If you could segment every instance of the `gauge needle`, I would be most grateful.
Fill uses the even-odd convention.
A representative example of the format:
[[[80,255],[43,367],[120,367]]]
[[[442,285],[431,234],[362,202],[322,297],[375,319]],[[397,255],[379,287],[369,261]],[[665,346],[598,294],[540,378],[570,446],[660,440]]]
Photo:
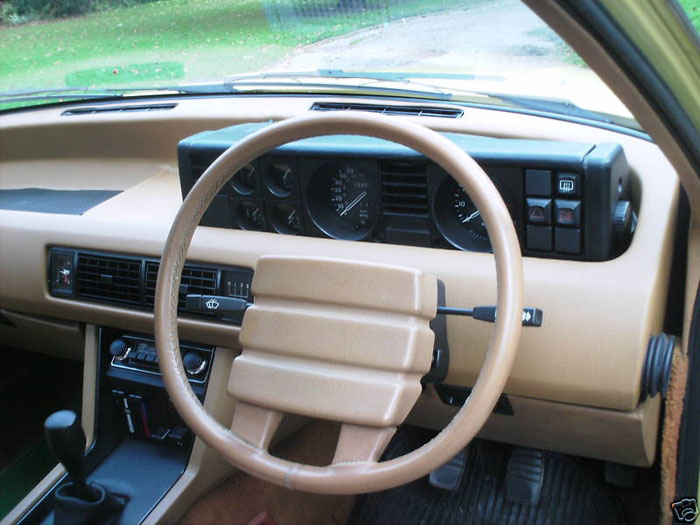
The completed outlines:
[[[464,223],[469,222],[480,215],[480,211],[478,210],[477,210],[470,215],[461,221]]]
[[[355,206],[368,194],[367,191],[364,191],[356,197],[340,214],[341,217],[348,213],[351,209]]]

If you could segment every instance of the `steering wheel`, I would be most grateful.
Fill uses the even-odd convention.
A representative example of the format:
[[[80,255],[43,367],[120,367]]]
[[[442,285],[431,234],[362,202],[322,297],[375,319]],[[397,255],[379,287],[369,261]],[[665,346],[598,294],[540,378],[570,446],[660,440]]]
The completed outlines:
[[[369,113],[345,112],[304,115],[267,126],[230,147],[210,166],[188,194],[172,224],[161,259],[155,298],[155,336],[162,377],[176,410],[197,436],[237,467],[257,477],[293,489],[326,494],[355,494],[383,490],[411,482],[446,463],[471,441],[486,422],[504,388],[517,351],[521,327],[522,305],[522,269],[519,242],[509,213],[499,193],[483,170],[468,154],[446,138],[418,124]],[[192,391],[181,360],[177,327],[177,308],[181,273],[194,231],[213,198],[236,172],[265,152],[290,142],[324,135],[364,135],[396,142],[418,151],[444,169],[466,190],[483,216],[491,242],[496,265],[498,314],[488,352],[468,399],[447,426],[434,439],[410,453],[387,461],[378,461],[393,434],[421,393],[420,377],[429,370],[432,353],[432,335],[427,324],[437,313],[436,278],[414,269],[349,261],[285,258],[260,259],[253,282],[255,302],[244,315],[240,338],[243,351],[234,361],[227,391],[237,397],[234,417],[230,429],[222,425],[209,414]],[[387,417],[378,416],[359,402],[353,407],[353,399],[363,400],[363,381],[330,383],[313,355],[290,358],[291,365],[274,368],[278,385],[292,384],[287,397],[302,399],[291,406],[281,397],[276,404],[263,399],[246,398],[245,384],[255,389],[255,378],[265,378],[265,352],[247,350],[248,343],[274,330],[260,330],[261,311],[277,288],[288,288],[290,279],[264,276],[277,273],[288,264],[290,269],[316,263],[318,269],[327,269],[331,278],[316,289],[331,304],[335,293],[343,297],[343,271],[369,278],[377,272],[376,286],[383,286],[383,278],[401,285],[406,301],[386,319],[407,321],[415,330],[404,352],[412,352],[410,367],[403,367],[409,359],[396,356],[401,363],[388,372],[377,356],[396,355],[396,348],[385,354],[378,348],[373,357],[361,356],[364,368],[350,367],[348,345],[356,347],[357,334],[373,334],[372,330],[351,332],[354,336],[331,341],[321,349],[343,369],[364,370],[369,378],[393,377],[388,404],[380,412]],[[284,411],[324,417],[326,396],[337,394],[332,388],[340,390],[350,408],[337,418],[343,423],[332,464],[325,466],[302,465],[272,456],[267,449]],[[288,374],[303,372],[305,366],[319,373],[317,382],[286,382]],[[283,304],[291,327],[295,319],[315,320],[314,316],[294,315],[294,301]],[[278,345],[274,358],[285,352],[284,330],[267,337]],[[353,297],[359,303],[376,301],[373,297]],[[392,343],[386,336],[379,344]],[[299,304],[308,305],[320,297]]]

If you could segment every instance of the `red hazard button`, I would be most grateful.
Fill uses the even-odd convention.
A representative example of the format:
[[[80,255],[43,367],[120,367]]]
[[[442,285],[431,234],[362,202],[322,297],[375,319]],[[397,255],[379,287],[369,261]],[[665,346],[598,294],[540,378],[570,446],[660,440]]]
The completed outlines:
[[[534,224],[551,224],[551,199],[543,199],[527,198],[527,214],[528,222]]]

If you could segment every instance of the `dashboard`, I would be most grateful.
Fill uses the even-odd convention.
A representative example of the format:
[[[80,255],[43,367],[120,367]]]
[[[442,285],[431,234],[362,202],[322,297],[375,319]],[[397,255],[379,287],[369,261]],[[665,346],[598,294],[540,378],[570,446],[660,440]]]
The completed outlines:
[[[445,135],[477,160],[508,203],[523,252],[524,302],[545,312],[541,328],[523,327],[518,354],[504,392],[510,409],[494,414],[482,437],[635,465],[649,465],[653,462],[660,405],[658,397],[642,399],[641,386],[650,335],[662,333],[670,276],[679,188],[678,177],[655,143],[639,138],[581,124],[478,108],[466,108],[459,118],[392,116],[425,125]],[[153,331],[152,296],[159,255],[182,200],[210,163],[231,145],[271,122],[308,113],[320,97],[242,97],[169,99],[168,109],[147,110],[149,101],[103,104],[100,112],[74,114],[57,107],[0,117],[0,192],[17,192],[14,206],[0,206],[0,339],[41,352],[50,349],[80,358],[85,352],[85,335],[101,327],[147,337]],[[272,150],[235,175],[213,202],[196,231],[187,256],[182,293],[252,298],[250,283],[260,257],[267,255],[308,256],[414,267],[437,277],[444,285],[445,306],[459,308],[496,304],[495,268],[477,211],[443,170],[408,148],[372,138],[336,136],[303,140]],[[449,370],[443,386],[464,388],[473,385],[491,338],[493,325],[468,318],[440,316],[449,350]],[[240,318],[225,319],[181,310],[178,320],[181,340],[234,353],[239,349]],[[444,392],[428,384],[410,422],[439,429],[455,411],[443,398],[458,398],[465,390]],[[225,383],[229,371],[214,368],[210,402],[226,405]],[[580,238],[573,251],[561,249],[561,232]],[[63,270],[74,271],[73,289]],[[40,199],[42,206],[27,206],[30,199]],[[565,420],[567,425],[551,425],[552,420]]]
[[[466,193],[444,170],[413,150],[380,139],[352,136],[317,137],[282,146],[262,156],[236,173],[207,210],[201,224],[207,226],[346,240],[487,252],[491,250],[488,234],[479,211]],[[497,139],[453,134],[445,134],[478,161],[498,189],[512,217],[525,256],[594,261],[608,260],[622,252],[630,242],[637,216],[630,201],[630,170],[621,145]],[[201,133],[181,141],[178,148],[179,170],[183,198],[209,165],[228,147],[266,124],[245,124],[216,131]]]

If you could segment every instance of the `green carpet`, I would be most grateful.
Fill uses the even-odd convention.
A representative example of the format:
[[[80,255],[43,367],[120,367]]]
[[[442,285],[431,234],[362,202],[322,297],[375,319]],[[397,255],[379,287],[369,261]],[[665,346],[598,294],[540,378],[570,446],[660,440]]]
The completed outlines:
[[[52,456],[45,441],[42,439],[9,467],[0,473],[0,521],[4,518],[9,512],[57,463]]]

